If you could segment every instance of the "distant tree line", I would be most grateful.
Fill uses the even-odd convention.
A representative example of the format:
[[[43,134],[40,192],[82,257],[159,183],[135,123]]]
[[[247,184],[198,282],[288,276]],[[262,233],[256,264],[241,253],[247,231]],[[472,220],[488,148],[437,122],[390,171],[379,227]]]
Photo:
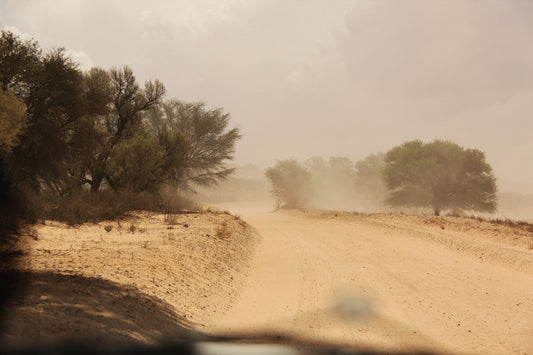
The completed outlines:
[[[63,48],[43,51],[35,40],[23,40],[9,31],[1,31],[0,43],[0,199],[7,201],[23,191],[34,195],[51,194],[58,196],[69,196],[86,189],[96,193],[104,187],[111,191],[158,192],[164,184],[181,190],[190,189],[196,184],[213,184],[225,178],[234,171],[225,165],[233,156],[235,143],[241,136],[237,128],[229,128],[230,116],[220,108],[212,109],[201,103],[188,103],[173,99],[165,100],[165,87],[159,80],[147,81],[141,86],[130,67],[105,69],[93,68],[85,72],[81,71],[78,64],[71,59]],[[9,203],[2,203],[3,208],[9,209]]]
[[[327,160],[321,157],[313,157],[301,163],[294,159],[278,161],[275,166],[266,169],[266,175],[272,187],[271,191],[276,201],[277,207],[300,208],[354,209],[369,208],[373,209],[380,208],[384,197],[385,188],[380,175],[384,162],[383,153],[368,156],[368,157],[354,164],[351,160],[345,157],[332,157]]]
[[[369,204],[374,206],[413,207],[431,208],[436,216],[444,210],[494,212],[497,206],[496,195],[496,181],[491,167],[486,161],[484,153],[476,149],[465,149],[452,142],[437,140],[428,144],[416,139],[396,147],[384,154],[376,154],[354,164],[347,158],[330,158],[329,163],[321,158],[312,158],[301,164],[295,160],[278,161],[275,166],[267,169],[266,175],[270,182],[277,205],[292,208],[329,208],[328,201],[337,201],[333,208],[339,208],[339,201],[343,202],[346,208],[360,208]]]

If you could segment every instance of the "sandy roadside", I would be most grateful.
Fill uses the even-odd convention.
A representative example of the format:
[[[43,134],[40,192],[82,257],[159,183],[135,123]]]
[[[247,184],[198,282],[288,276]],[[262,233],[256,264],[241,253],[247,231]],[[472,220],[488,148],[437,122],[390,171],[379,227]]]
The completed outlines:
[[[201,213],[177,214],[174,221],[165,221],[163,215],[139,213],[126,220],[88,224],[73,228],[60,223],[50,221],[35,227],[39,239],[28,244],[29,257],[21,271],[28,282],[25,292],[11,301],[9,314],[4,315],[4,341],[30,343],[62,341],[66,339],[93,343],[144,344],[158,343],[162,339],[176,339],[188,335],[191,330],[201,332],[206,324],[219,313],[227,312],[241,286],[233,279],[247,266],[258,237],[254,230],[240,219],[226,213],[207,212]]]
[[[24,296],[14,301],[5,339],[52,340],[66,338],[126,344],[156,344],[162,339],[186,337],[191,330],[216,335],[250,336],[284,343],[325,346],[366,348],[381,351],[409,351],[421,349],[441,353],[527,354],[533,352],[533,253],[531,232],[467,219],[393,215],[358,215],[335,212],[272,211],[266,206],[229,205],[220,207],[241,214],[250,227],[240,218],[226,213],[182,214],[171,225],[160,215],[142,214],[121,223],[113,222],[71,228],[52,222],[38,228],[39,240],[31,243],[32,258],[26,269],[30,277],[30,287]],[[361,303],[367,303],[373,313],[359,315]]]

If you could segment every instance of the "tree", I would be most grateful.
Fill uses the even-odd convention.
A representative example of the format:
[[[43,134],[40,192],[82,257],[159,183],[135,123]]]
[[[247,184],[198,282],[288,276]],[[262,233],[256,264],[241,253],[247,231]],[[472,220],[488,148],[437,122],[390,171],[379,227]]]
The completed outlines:
[[[100,96],[105,103],[108,94],[110,111],[103,114],[97,114],[92,121],[92,125],[96,130],[95,137],[99,137],[102,143],[95,146],[86,165],[87,175],[84,182],[89,183],[93,192],[99,191],[102,181],[106,180],[113,189],[115,184],[107,166],[117,146],[122,142],[132,137],[142,126],[144,114],[158,107],[165,93],[165,89],[162,83],[157,80],[146,82],[143,89],[140,88],[132,71],[129,67],[125,66],[120,69],[112,68],[107,76],[97,71],[89,74],[89,83],[100,83],[104,89]]]
[[[1,89],[5,90],[9,89],[20,97],[27,95],[29,88],[29,83],[31,83],[35,68],[38,66],[42,54],[37,42],[32,40],[23,41],[17,36],[11,32],[2,30],[0,37],[0,83]]]
[[[14,149],[11,163],[16,179],[30,186],[37,192],[44,186],[59,193],[63,193],[69,184],[68,167],[72,161],[71,150],[71,140],[77,121],[85,114],[85,105],[83,94],[82,75],[77,66],[66,54],[64,49],[58,49],[41,56],[32,71],[32,75],[26,83],[19,83],[14,86],[24,86],[28,89],[19,97],[25,101],[28,114],[28,127],[21,139],[20,145]]]
[[[228,160],[232,160],[236,143],[241,137],[238,128],[228,128],[230,115],[224,112],[221,108],[209,109],[202,102],[192,103],[187,103],[176,100],[171,100],[163,104],[161,112],[154,111],[151,117],[152,128],[156,131],[162,146],[166,150],[167,164],[166,175],[168,181],[183,189],[191,189],[193,185],[211,185],[227,178],[235,169],[226,166]]]
[[[173,100],[162,106],[166,88],[158,80],[148,81],[141,88],[130,67],[114,68],[108,71],[96,67],[83,74],[62,47],[43,54],[36,41],[22,41],[12,33],[2,31],[0,40],[0,145],[2,174],[19,185],[30,188],[36,193],[44,190],[67,196],[89,183],[92,192],[98,192],[104,181],[114,190],[157,191],[162,184],[170,183],[181,188],[189,188],[194,184],[210,185],[225,178],[235,170],[226,166],[227,161],[233,158],[235,142],[241,137],[237,128],[229,128],[229,115],[219,108],[207,109],[203,103],[185,103]],[[9,152],[9,159],[4,159],[4,152]]]
[[[496,208],[496,181],[490,166],[486,161],[484,153],[476,149],[465,149],[452,142],[439,140],[425,144],[418,139],[401,145],[392,149],[386,153],[383,177],[389,192],[387,203],[393,206],[410,206],[431,207],[438,216],[443,209],[464,210],[473,210],[487,212],[494,212]]]
[[[272,186],[272,192],[276,200],[277,207],[298,208],[304,208],[311,198],[311,192],[312,188],[311,175],[302,165],[295,160],[285,160],[281,161],[277,161],[276,166],[266,169],[266,176],[269,180]]]
[[[13,148],[19,144],[19,136],[25,131],[27,124],[26,108],[24,103],[8,90],[4,90],[0,89],[0,159],[4,156],[11,152]]]
[[[113,184],[113,189],[123,189],[136,192],[149,191],[157,191],[161,182],[161,171],[164,152],[157,138],[153,135],[142,132],[140,132],[127,139],[123,140],[115,146],[106,169],[106,175],[110,177]]]
[[[4,90],[0,89],[0,217],[0,244],[12,239],[8,236],[17,226],[24,210],[23,206],[25,202],[21,195],[20,191],[16,190],[12,175],[7,163],[12,151],[19,143],[19,136],[23,133],[27,126],[26,117],[26,108],[23,102],[8,90]]]

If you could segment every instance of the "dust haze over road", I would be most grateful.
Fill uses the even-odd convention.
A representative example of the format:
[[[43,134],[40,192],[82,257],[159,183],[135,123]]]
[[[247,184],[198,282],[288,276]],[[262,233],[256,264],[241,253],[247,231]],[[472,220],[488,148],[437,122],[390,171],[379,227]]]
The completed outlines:
[[[530,43],[533,30],[533,2],[527,0],[487,1],[412,0],[408,1],[324,0],[303,1],[257,0],[147,1],[30,0],[26,1],[0,1],[0,27],[39,41],[43,47],[65,47],[84,71],[94,66],[106,68],[128,64],[141,82],[158,78],[165,83],[169,97],[192,102],[203,101],[212,107],[221,107],[232,115],[232,122],[240,128],[243,138],[236,150],[237,164],[255,163],[265,167],[280,159],[294,158],[299,160],[318,155],[345,156],[357,160],[413,139],[431,140],[442,139],[484,151],[498,178],[499,190],[533,194],[533,147],[531,138],[533,101],[533,48]]]
[[[404,351],[423,349],[446,353],[462,353],[523,354],[533,352],[533,251],[529,246],[531,235],[501,237],[507,230],[474,228],[446,219],[438,220],[436,225],[424,225],[429,217],[419,217],[290,211],[271,212],[268,205],[239,203],[218,205],[241,216],[257,229],[262,238],[249,271],[241,277],[242,293],[231,310],[217,321],[210,331],[214,333],[259,335],[266,334],[294,337],[313,344],[369,347],[373,349]],[[373,315],[350,317],[348,313],[366,310],[362,300],[369,300]],[[335,307],[344,309],[344,313],[335,312]]]

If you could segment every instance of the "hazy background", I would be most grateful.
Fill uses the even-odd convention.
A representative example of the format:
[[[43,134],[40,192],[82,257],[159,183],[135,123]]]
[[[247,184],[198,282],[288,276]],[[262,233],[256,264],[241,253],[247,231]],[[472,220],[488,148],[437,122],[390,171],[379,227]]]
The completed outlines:
[[[168,96],[190,101],[206,101],[209,106],[220,106],[232,114],[232,123],[240,128],[244,136],[237,147],[236,164],[254,163],[261,167],[272,165],[276,159],[304,159],[314,156],[345,156],[355,161],[412,139],[448,139],[467,147],[478,148],[486,152],[488,162],[494,167],[500,190],[533,194],[533,1],[435,1],[314,1],[310,0],[226,1],[146,1],[0,0],[0,27],[38,40],[43,47],[65,46],[83,68],[130,65],[140,80],[160,78],[168,89]]]

